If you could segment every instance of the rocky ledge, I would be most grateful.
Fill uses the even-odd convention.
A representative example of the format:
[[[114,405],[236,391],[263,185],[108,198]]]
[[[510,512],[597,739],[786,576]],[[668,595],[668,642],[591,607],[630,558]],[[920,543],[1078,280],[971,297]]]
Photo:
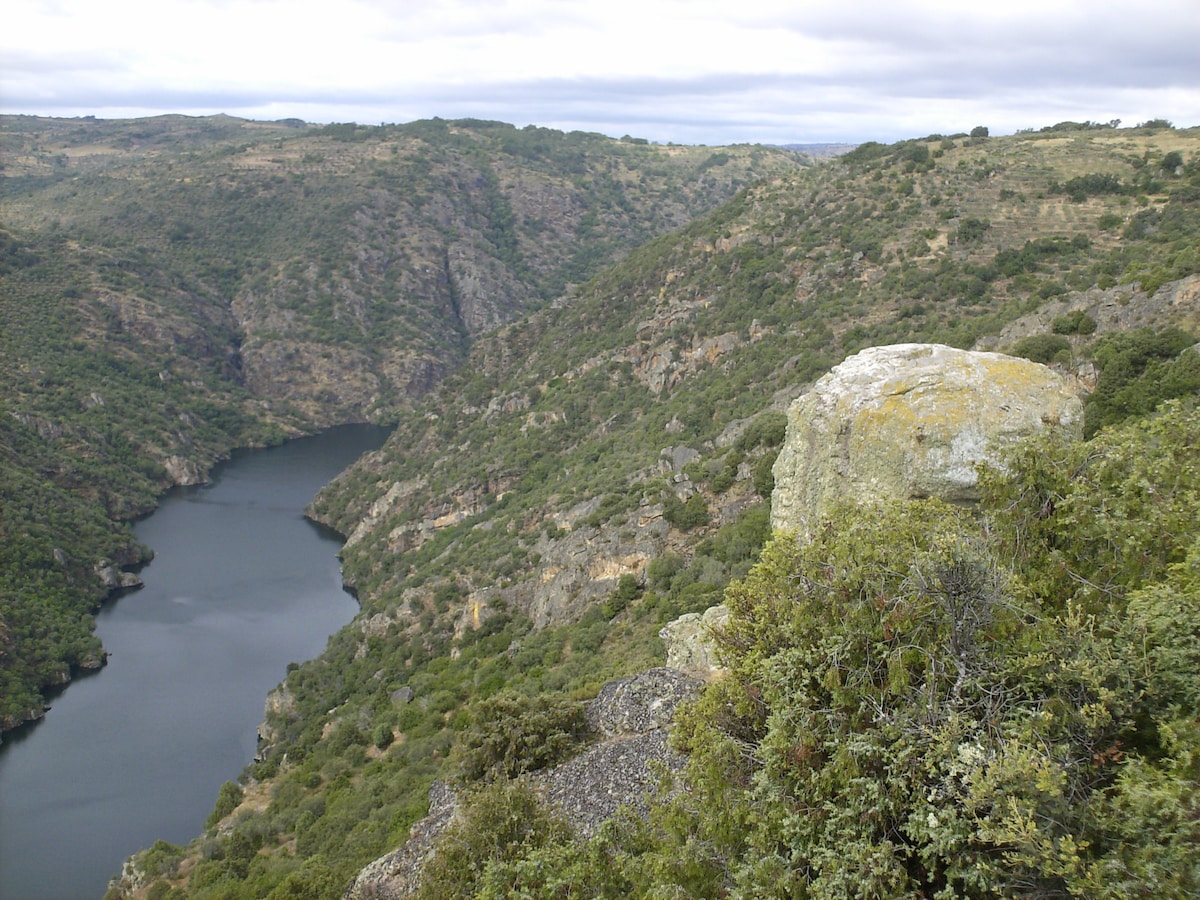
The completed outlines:
[[[680,772],[687,759],[668,745],[668,728],[680,703],[698,694],[703,682],[675,669],[661,667],[606,684],[587,708],[588,723],[598,742],[564,764],[532,775],[529,780],[548,806],[570,823],[581,839],[589,838],[622,807],[644,812],[648,807],[648,798],[656,788],[661,770]],[[453,820],[458,810],[457,797],[449,787],[439,782],[430,791],[430,814],[412,826],[407,843],[363,868],[344,897],[348,900],[404,900],[417,889],[422,865],[432,855],[438,837]]]

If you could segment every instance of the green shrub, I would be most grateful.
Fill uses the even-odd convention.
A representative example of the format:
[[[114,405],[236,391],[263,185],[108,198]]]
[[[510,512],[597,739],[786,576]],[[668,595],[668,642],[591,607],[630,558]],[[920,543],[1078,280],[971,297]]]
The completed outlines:
[[[471,709],[470,726],[458,736],[453,752],[458,780],[464,784],[510,778],[560,762],[579,747],[586,734],[586,720],[582,704],[546,694],[530,697],[510,691],[504,691],[476,703]]]
[[[1085,335],[1094,333],[1096,326],[1095,320],[1083,310],[1077,310],[1066,315],[1054,318],[1052,325],[1053,334],[1065,335],[1078,334]]]
[[[1020,340],[1011,347],[1009,351],[1011,355],[1023,357],[1032,361],[1044,364],[1054,362],[1057,356],[1064,351],[1070,354],[1071,346],[1069,341],[1060,334],[1043,334],[1029,336]]]
[[[444,900],[477,896],[482,877],[490,866],[519,859],[541,848],[569,842],[571,832],[567,825],[547,812],[532,789],[519,781],[500,780],[482,789],[464,803],[460,818],[449,826],[436,842],[434,854],[422,868],[416,900]]]
[[[682,531],[688,531],[706,524],[710,521],[709,510],[703,496],[698,493],[692,495],[685,503],[672,493],[668,493],[664,500],[664,519],[670,524]]]
[[[1172,327],[1158,332],[1148,328],[1106,335],[1096,342],[1091,351],[1101,375],[1085,406],[1085,435],[1090,437],[1103,427],[1121,422],[1131,417],[1149,415],[1163,400],[1197,395],[1200,391],[1200,354],[1188,350],[1195,342],[1194,337],[1180,329]]]
[[[216,803],[206,822],[206,828],[211,828],[231,813],[240,805],[243,794],[242,788],[235,782],[227,781],[221,786]]]

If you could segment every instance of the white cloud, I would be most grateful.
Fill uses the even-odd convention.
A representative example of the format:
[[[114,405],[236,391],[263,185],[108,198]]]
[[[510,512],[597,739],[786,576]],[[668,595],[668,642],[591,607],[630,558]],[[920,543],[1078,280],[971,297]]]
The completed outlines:
[[[6,112],[109,116],[219,112],[265,118],[294,116],[315,121],[399,122],[415,118],[475,116],[684,142],[882,140],[988,124],[995,133],[1070,119],[1139,121],[1162,116],[1183,124],[1200,124],[1200,19],[1191,0],[1156,0],[1150,24],[1144,7],[1129,0],[1021,0],[987,5],[945,0],[787,0],[637,0],[340,0],[109,0],[8,0],[0,43],[0,108]]]

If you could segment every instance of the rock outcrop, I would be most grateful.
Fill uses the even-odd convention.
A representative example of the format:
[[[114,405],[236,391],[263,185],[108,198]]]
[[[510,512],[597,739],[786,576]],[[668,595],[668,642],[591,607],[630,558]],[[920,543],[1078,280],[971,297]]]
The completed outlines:
[[[122,570],[119,566],[106,559],[98,561],[94,566],[94,571],[102,586],[111,593],[139,588],[144,585],[141,578],[135,573]]]
[[[725,605],[717,605],[702,613],[691,613],[683,615],[669,623],[660,630],[659,634],[666,648],[667,666],[708,681],[723,669],[717,654],[717,648],[712,636],[713,629],[723,626],[730,615]]]
[[[661,766],[676,773],[682,769],[686,758],[668,746],[668,727],[679,703],[698,694],[702,683],[677,670],[660,667],[606,684],[585,711],[589,725],[598,742],[564,764],[535,774],[529,779],[548,807],[560,814],[583,840],[592,837],[600,826],[624,807],[645,811],[649,795],[655,790]],[[458,813],[458,799],[449,787],[437,782],[431,790],[429,815],[413,825],[405,845],[362,868],[345,896],[346,900],[402,900],[416,891],[422,866],[434,851],[437,839]]]
[[[644,733],[665,728],[673,721],[676,708],[684,700],[694,696],[698,688],[697,681],[675,668],[659,667],[626,678],[610,682],[603,686],[595,699],[588,704],[587,718],[590,729],[598,735],[608,738]]]
[[[1148,297],[1136,284],[1126,284],[1104,289],[1095,286],[1085,291],[1073,292],[1058,300],[1048,302],[1037,309],[1009,323],[999,334],[981,337],[975,350],[999,350],[1029,336],[1052,333],[1054,320],[1075,313],[1086,313],[1095,323],[1095,333],[1067,336],[1077,349],[1100,335],[1113,332],[1125,332],[1145,327],[1158,330],[1170,326],[1177,326],[1194,333],[1200,325],[1200,275],[1193,275],[1165,284]]]
[[[967,503],[977,500],[977,463],[998,461],[1000,452],[1035,432],[1052,427],[1077,438],[1082,433],[1082,404],[1075,383],[1042,365],[1001,354],[959,350],[943,345],[908,344],[870,348],[844,361],[793,403],[789,411],[788,435],[774,468],[776,485],[772,500],[772,528],[805,532],[831,502],[841,498],[861,499],[937,497],[948,502]]]

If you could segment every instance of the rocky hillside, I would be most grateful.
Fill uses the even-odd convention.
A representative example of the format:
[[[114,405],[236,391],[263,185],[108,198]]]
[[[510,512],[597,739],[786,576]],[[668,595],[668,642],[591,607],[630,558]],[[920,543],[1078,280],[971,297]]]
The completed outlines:
[[[316,500],[312,514],[349,535],[343,567],[364,607],[323,656],[292,671],[268,703],[260,758],[216,812],[213,831],[190,848],[163,848],[138,870],[194,896],[258,895],[306,884],[319,896],[337,896],[365,863],[395,849],[425,812],[434,778],[467,784],[550,765],[579,746],[571,705],[595,695],[606,681],[661,663],[660,627],[719,602],[730,579],[748,574],[769,534],[769,498],[789,402],[833,365],[867,346],[917,341],[1008,349],[1048,362],[1094,389],[1086,406],[1116,420],[1200,387],[1189,331],[1196,323],[1196,235],[1200,229],[1200,133],[1157,126],[1119,130],[1064,123],[1044,131],[999,138],[937,135],[889,146],[867,145],[839,158],[752,185],[710,215],[630,252],[623,261],[521,320],[475,339],[465,364],[403,413],[390,443],[345,473]]]
[[[313,514],[349,536],[344,563],[363,610],[318,659],[294,668],[268,701],[259,760],[222,791],[207,834],[185,849],[159,844],[138,859],[128,890],[159,896],[339,896],[365,863],[395,849],[426,811],[431,782],[505,784],[583,751],[582,704],[610,681],[661,663],[661,626],[720,601],[730,580],[748,575],[769,535],[773,469],[791,400],[840,360],[870,346],[916,341],[1011,350],[1086,378],[1088,434],[1200,387],[1194,352],[1200,215],[1200,133],[1155,123],[1123,130],[1073,123],[1004,138],[934,135],[888,146],[869,144],[815,166],[768,148],[681,148],[477,122],[427,122],[374,128],[171,118],[113,123],[6,118],[0,343],[7,415],[0,416],[4,605],[0,610],[0,692],[9,722],[41,711],[39,688],[102,659],[86,615],[124,568],[144,557],[118,523],[150,506],[165,485],[197,480],[229,447],[271,441],[330,422],[368,418],[398,422],[390,444],[343,475],[313,505]],[[754,744],[762,723],[740,711],[705,733]],[[1080,561],[1111,546],[1100,529]],[[498,787],[493,811],[524,800]],[[531,813],[543,838],[558,831]],[[660,859],[686,859],[666,842]]]
[[[423,393],[460,362],[474,337],[545,303],[649,238],[686,223],[755,178],[796,168],[803,158],[778,149],[669,147],[478,121],[429,121],[400,126],[326,126],[171,117],[123,122],[4,118],[6,223],[17,239],[57,239],[92,255],[75,284],[81,307],[111,329],[137,333],[166,313],[223,329],[221,346],[200,349],[166,326],[153,339],[183,344],[185,355],[229,360],[253,396],[292,403],[318,423],[384,416],[405,398]],[[167,297],[154,279],[176,288]]]
[[[4,219],[0,234],[0,468],[5,488],[0,498],[0,641],[0,728],[41,713],[42,689],[64,682],[75,667],[100,665],[104,653],[90,633],[90,615],[113,582],[95,575],[145,560],[122,521],[149,510],[167,485],[196,483],[232,447],[266,443],[336,422],[389,419],[462,363],[477,337],[551,300],[636,246],[731,197],[745,183],[804,164],[796,153],[755,147],[683,148],[483,122],[434,121],[372,128],[171,116],[131,121],[62,120],[2,117]]]

